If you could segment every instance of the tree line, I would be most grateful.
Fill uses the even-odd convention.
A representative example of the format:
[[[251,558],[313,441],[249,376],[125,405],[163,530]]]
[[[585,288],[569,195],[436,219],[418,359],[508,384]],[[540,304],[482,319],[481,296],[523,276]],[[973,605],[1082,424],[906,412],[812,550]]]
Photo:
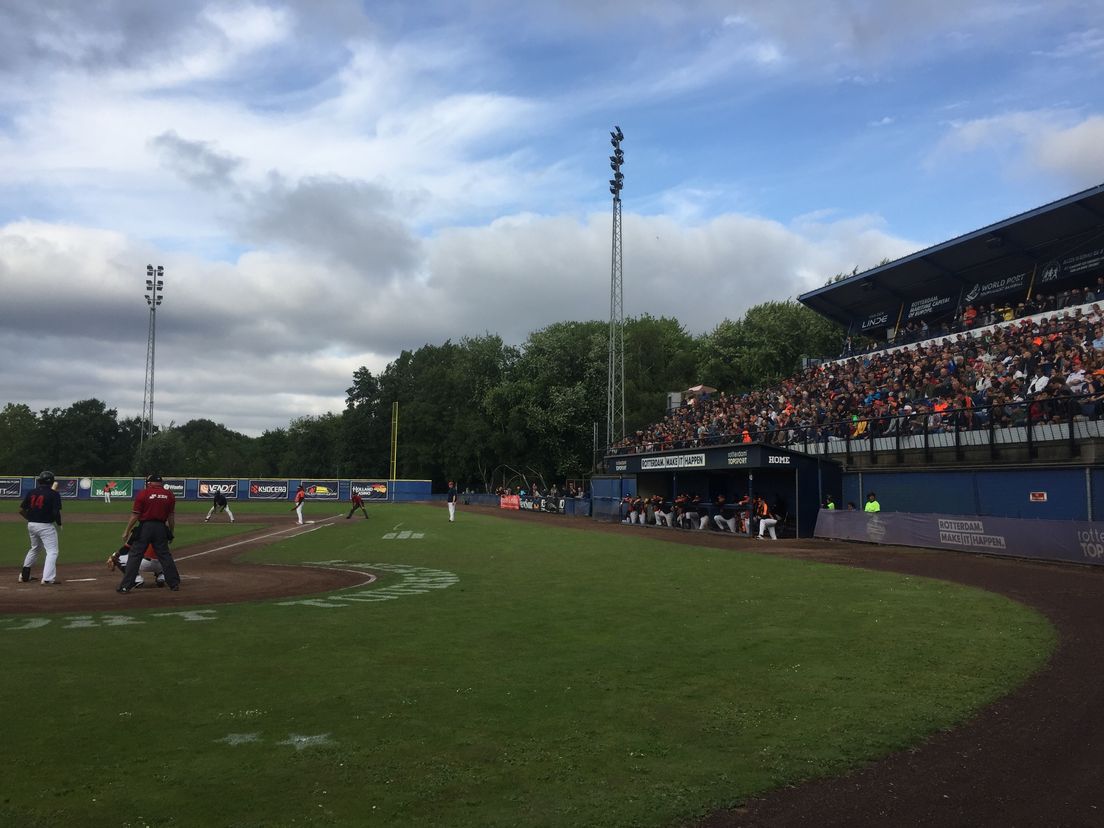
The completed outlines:
[[[364,367],[354,372],[343,412],[302,417],[252,438],[210,420],[199,419],[161,429],[139,447],[139,417],[123,418],[97,398],[35,412],[24,404],[8,403],[0,412],[0,473],[33,473],[42,468],[91,475],[141,475],[150,470],[180,476],[387,478],[389,474],[393,402],[399,402],[397,478],[432,480],[437,488],[452,478],[462,486],[484,491],[522,481],[548,483],[586,477],[595,469],[595,423],[599,448],[604,447],[609,330],[606,322],[560,322],[532,333],[520,347],[509,346],[493,333],[404,351],[377,376]],[[703,383],[732,393],[757,388],[796,372],[802,356],[837,356],[844,333],[840,327],[793,301],[758,304],[737,321],[725,320],[708,333],[693,337],[676,319],[646,315],[625,321],[625,408],[627,429],[634,430],[664,417],[667,393]]]

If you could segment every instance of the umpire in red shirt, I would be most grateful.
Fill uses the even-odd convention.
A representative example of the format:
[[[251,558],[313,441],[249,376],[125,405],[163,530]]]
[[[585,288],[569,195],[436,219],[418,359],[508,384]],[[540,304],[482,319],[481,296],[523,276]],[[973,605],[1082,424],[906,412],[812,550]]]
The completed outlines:
[[[146,487],[135,496],[130,520],[123,534],[124,542],[137,524],[139,531],[135,548],[144,549],[151,544],[163,568],[165,579],[171,591],[179,591],[180,577],[169,547],[175,524],[175,495],[165,488],[160,475],[152,474],[146,477]],[[130,555],[124,576],[116,592],[127,593],[133,590],[143,555]]]

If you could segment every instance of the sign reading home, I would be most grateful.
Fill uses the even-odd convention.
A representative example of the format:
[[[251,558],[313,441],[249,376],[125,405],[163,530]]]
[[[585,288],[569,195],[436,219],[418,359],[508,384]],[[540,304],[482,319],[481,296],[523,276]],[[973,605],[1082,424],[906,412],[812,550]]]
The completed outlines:
[[[261,479],[249,481],[249,500],[284,500],[288,498],[289,490],[288,480],[280,480]]]
[[[205,498],[213,498],[216,492],[219,492],[229,499],[237,499],[237,479],[202,479],[198,481],[198,497],[202,499]]]
[[[706,465],[704,452],[696,454],[676,455],[642,458],[640,464],[641,470],[692,468],[701,468]]]

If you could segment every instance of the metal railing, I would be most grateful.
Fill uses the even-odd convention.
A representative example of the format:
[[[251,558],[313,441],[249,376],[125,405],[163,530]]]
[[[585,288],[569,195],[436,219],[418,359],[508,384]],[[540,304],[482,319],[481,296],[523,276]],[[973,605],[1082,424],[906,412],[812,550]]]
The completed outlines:
[[[1082,396],[1067,396],[981,406],[857,417],[819,423],[791,423],[781,427],[743,430],[642,446],[623,447],[612,451],[609,456],[664,453],[681,450],[726,446],[744,443],[761,443],[822,456],[842,455],[851,464],[856,455],[866,455],[876,465],[880,456],[892,451],[898,463],[904,463],[904,452],[921,450],[925,462],[931,462],[936,448],[954,448],[956,459],[964,459],[966,448],[988,446],[990,460],[1000,459],[1001,446],[1026,446],[1029,458],[1037,458],[1039,444],[1065,442],[1071,458],[1080,457],[1080,441],[1104,436],[1104,401]]]

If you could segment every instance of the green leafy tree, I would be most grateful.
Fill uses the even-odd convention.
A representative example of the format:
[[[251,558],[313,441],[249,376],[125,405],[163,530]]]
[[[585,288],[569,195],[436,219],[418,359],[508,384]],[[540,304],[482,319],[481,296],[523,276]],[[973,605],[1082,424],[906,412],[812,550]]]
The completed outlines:
[[[35,474],[42,469],[46,461],[41,451],[38,418],[28,405],[8,402],[0,412],[0,473],[11,474]]]

